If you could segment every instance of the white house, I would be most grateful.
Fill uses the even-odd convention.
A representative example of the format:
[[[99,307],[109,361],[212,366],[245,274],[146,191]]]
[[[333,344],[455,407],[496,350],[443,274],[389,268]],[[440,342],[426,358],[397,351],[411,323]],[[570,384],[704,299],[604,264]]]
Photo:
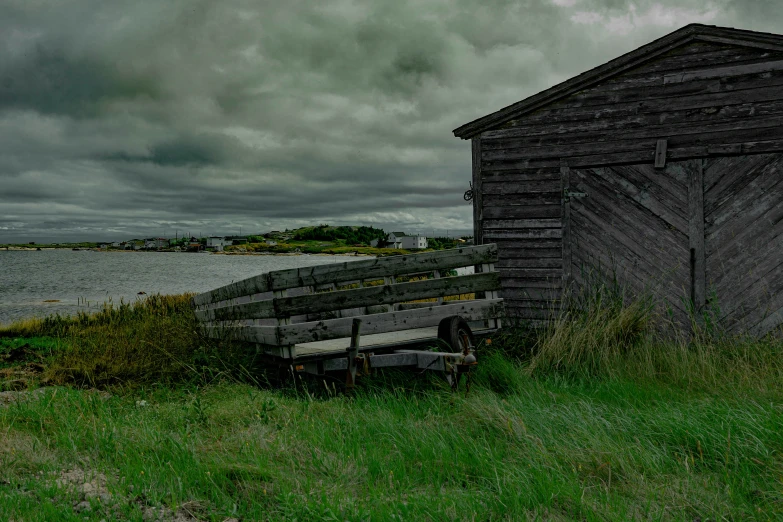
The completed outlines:
[[[387,238],[387,243],[390,248],[400,248],[409,250],[424,249],[428,247],[428,242],[426,236],[416,235],[408,235],[402,232],[391,232]]]
[[[231,245],[232,241],[220,236],[214,236],[207,238],[207,243],[206,247],[209,249],[213,249],[218,252],[222,251],[226,245]]]
[[[277,241],[270,239],[266,239],[264,243],[268,246],[275,246],[278,244]]]

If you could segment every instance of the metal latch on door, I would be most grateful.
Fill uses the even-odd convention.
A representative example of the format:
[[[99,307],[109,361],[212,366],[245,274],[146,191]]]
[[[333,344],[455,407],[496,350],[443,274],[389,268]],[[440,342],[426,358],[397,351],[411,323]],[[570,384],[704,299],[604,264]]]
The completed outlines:
[[[580,198],[587,197],[587,192],[572,191],[567,188],[563,190],[563,198],[565,202],[569,202],[571,198]]]

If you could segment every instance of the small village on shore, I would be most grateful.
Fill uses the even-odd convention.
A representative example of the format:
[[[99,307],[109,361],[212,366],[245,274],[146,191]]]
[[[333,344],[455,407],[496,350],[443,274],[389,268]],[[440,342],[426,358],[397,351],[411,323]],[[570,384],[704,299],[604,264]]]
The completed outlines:
[[[472,244],[472,236],[456,237],[431,237],[421,234],[408,234],[400,231],[386,232],[380,228],[320,225],[284,231],[273,230],[264,233],[247,235],[217,235],[202,237],[176,234],[174,238],[163,237],[97,242],[43,244],[32,241],[25,244],[12,244],[0,245],[0,250],[24,250],[31,251],[57,249],[115,252],[178,252],[232,254],[237,255],[308,255],[312,254],[341,255],[397,255],[415,251],[436,250]]]

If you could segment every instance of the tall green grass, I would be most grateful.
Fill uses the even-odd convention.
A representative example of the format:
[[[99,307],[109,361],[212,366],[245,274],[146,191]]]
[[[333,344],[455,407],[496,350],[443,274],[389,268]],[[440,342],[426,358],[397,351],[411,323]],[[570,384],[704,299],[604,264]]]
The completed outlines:
[[[0,335],[57,339],[62,346],[48,354],[46,375],[57,385],[0,409],[0,514],[18,520],[141,520],[149,507],[192,513],[204,520],[519,520],[779,520],[783,518],[783,355],[780,339],[731,337],[702,329],[678,337],[664,330],[666,318],[647,301],[607,291],[586,296],[581,306],[566,307],[545,327],[508,329],[482,342],[470,392],[453,393],[437,375],[386,371],[361,379],[355,393],[345,396],[333,380],[296,381],[287,387],[260,386],[241,344],[220,343],[201,338],[187,296],[162,297],[106,309],[94,316],[60,317],[8,326]],[[55,481],[73,468],[104,477],[110,499],[89,498],[90,511],[75,512],[84,495]],[[93,386],[111,389],[111,396],[76,388]]]
[[[16,322],[0,329],[0,337],[26,337],[43,336],[58,339],[62,346],[50,359],[42,378],[44,383],[93,387],[132,386],[183,382],[188,380],[208,378],[226,370],[237,374],[253,363],[255,350],[245,344],[224,342],[203,337],[190,304],[192,293],[173,296],[151,295],[134,303],[104,304],[100,311],[90,314],[81,312],[73,316],[58,315]]]

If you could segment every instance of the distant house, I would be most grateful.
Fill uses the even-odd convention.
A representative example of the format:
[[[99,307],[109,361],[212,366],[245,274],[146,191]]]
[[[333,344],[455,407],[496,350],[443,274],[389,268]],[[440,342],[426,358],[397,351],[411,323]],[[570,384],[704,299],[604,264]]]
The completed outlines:
[[[269,239],[267,239],[266,238],[265,243],[267,246],[275,246],[279,243],[275,240]]]
[[[168,246],[168,239],[164,238],[153,238],[144,240],[144,248],[148,250],[155,250],[169,247]]]
[[[196,252],[201,251],[205,249],[205,245],[202,245],[199,239],[195,237],[191,237],[186,244],[186,251]]]
[[[111,243],[111,247],[116,248],[120,248],[123,244],[124,243],[117,241],[115,241]]]
[[[387,248],[398,248],[410,250],[423,249],[428,248],[428,242],[426,236],[416,235],[408,235],[402,232],[391,232],[387,237]]]
[[[210,236],[207,240],[206,248],[212,250],[219,252],[223,251],[224,247],[231,244],[231,240],[224,237],[218,236]]]

